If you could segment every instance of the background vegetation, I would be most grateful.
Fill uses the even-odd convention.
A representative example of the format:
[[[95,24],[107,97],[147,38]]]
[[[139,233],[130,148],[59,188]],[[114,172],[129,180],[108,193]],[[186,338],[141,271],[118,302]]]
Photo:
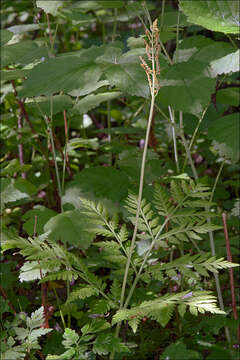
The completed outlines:
[[[1,1],[1,141],[1,286],[0,290],[1,334],[1,356],[2,360],[23,359],[208,359],[238,359],[240,333],[238,318],[239,314],[238,273],[232,269],[238,261],[239,235],[239,1],[185,1],[181,0],[137,1]]]

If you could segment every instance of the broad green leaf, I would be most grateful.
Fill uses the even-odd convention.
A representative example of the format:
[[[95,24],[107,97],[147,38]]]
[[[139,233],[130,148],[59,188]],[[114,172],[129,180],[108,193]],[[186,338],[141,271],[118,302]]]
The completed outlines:
[[[13,33],[8,30],[4,29],[1,29],[0,32],[0,46],[2,46],[8,42],[13,37]]]
[[[240,96],[239,89],[236,87],[229,87],[227,88],[218,90],[216,96],[216,102],[222,104],[226,104],[230,106],[238,106],[240,102]]]
[[[4,205],[10,202],[14,202],[18,200],[24,199],[29,197],[29,194],[16,188],[16,181],[13,179],[2,178],[1,180],[0,178],[1,186],[1,194],[0,198],[1,202],[1,210],[4,206]]]
[[[91,94],[80,100],[75,105],[72,110],[73,113],[84,114],[88,112],[90,110],[96,107],[101,103],[121,96],[121,92],[104,92],[106,93],[92,94]]]
[[[127,197],[127,193],[129,185],[128,178],[123,171],[118,170],[111,167],[98,166],[94,167],[86,168],[79,173],[75,176],[73,181],[68,184],[71,187],[75,187],[79,188],[82,192],[89,193],[93,193],[98,198],[106,198],[118,202],[122,200]]]
[[[30,237],[34,234],[34,227],[36,231],[36,234],[41,235],[44,231],[44,226],[48,221],[50,218],[56,215],[56,212],[52,210],[40,205],[36,205],[34,208],[28,211],[22,216],[22,220],[24,220],[23,229],[27,232]]]
[[[28,99],[25,103],[28,109],[32,111],[39,116],[44,115],[50,116],[51,114],[51,97],[45,97],[41,96],[43,97],[37,97],[33,99]],[[52,113],[53,115],[68,109],[72,107],[73,103],[70,97],[66,95],[54,95],[56,96],[52,96]]]
[[[64,9],[63,13],[64,13],[65,16],[71,20],[74,25],[83,26],[83,25],[87,26],[86,25],[90,26],[92,24],[96,22],[96,17],[90,14],[83,14],[82,12],[76,11],[78,9]]]
[[[180,110],[198,115],[201,114],[204,109],[211,99],[212,92],[214,92],[216,80],[209,77],[208,76],[209,71],[205,64],[197,61],[190,61],[174,64],[168,69],[163,70],[160,81],[161,88],[157,97],[157,102],[159,102],[160,106],[172,106],[174,110]]]
[[[217,42],[213,40],[204,37],[200,35],[192,36],[182,40],[179,47],[178,51],[175,51],[173,59],[179,62],[184,61],[188,61],[189,59],[207,63],[208,65],[212,61],[221,58],[235,50],[234,49],[233,46],[229,43],[221,41]]]
[[[85,86],[81,87],[78,89],[73,90],[68,93],[70,95],[74,97],[78,97],[83,96],[95,91],[101,87],[110,85],[108,84],[110,83],[106,80],[97,81],[96,79],[92,79],[92,82],[86,83]]]
[[[56,16],[58,12],[58,9],[63,5],[63,1],[57,0],[52,1],[48,0],[40,1],[42,0],[37,0],[36,2],[36,6],[39,8],[43,9],[45,13],[50,14],[54,16]]]
[[[125,2],[124,1],[116,0],[112,1],[106,0],[96,0],[97,4],[103,8],[123,8],[125,4]]]
[[[40,29],[40,28],[39,24],[26,24],[22,25],[15,25],[8,28],[8,30],[12,32],[12,33],[16,35],[17,34],[22,34],[29,31],[34,31]]]
[[[96,59],[97,63],[103,64],[103,69],[106,76],[111,86],[117,86],[121,90],[130,94],[145,97],[149,97],[149,88],[146,75],[140,65],[139,54],[135,53],[126,53],[122,55],[122,52],[120,48],[112,47],[108,47],[105,53],[101,56]]]
[[[227,55],[217,60],[212,61],[210,65],[211,65],[213,75],[216,76],[220,74],[227,74],[233,72],[238,72],[240,68],[239,57],[240,59],[240,50],[237,50],[237,51]]]
[[[96,83],[99,79],[102,73],[102,71],[99,65],[94,63],[94,59],[104,51],[105,46],[99,47],[94,46],[88,49],[81,50],[75,53],[65,54],[56,58],[52,58],[36,66],[31,72],[27,80],[23,84],[23,89],[18,93],[22,97],[29,97],[43,95],[51,95],[54,93],[61,91],[68,92],[74,89],[84,88],[93,82]]]
[[[180,341],[177,341],[177,342],[170,345],[166,347],[164,351],[160,357],[161,360],[171,359],[172,360],[183,360],[181,359],[188,360],[192,360],[197,359],[195,360],[200,360],[202,359],[202,355],[198,352],[191,350],[187,349],[186,345]]]
[[[0,71],[1,82],[2,81],[6,81],[13,80],[25,77],[27,77],[31,70],[27,69],[22,70],[18,69],[13,69],[11,70],[4,70]]]
[[[239,33],[239,1],[229,0],[206,0],[202,1],[188,0],[179,0],[179,7],[184,13],[187,17],[189,22],[202,26],[208,29],[213,31],[217,31],[225,33]]]
[[[34,42],[30,40],[26,40],[14,44],[2,46],[1,63],[2,67],[5,67],[9,65],[15,64],[19,64],[26,65],[30,63],[35,62],[40,59],[43,58],[47,58],[48,56],[48,52],[46,47],[40,46],[39,46]]]
[[[222,150],[228,158],[230,158],[236,162],[239,158],[240,154],[239,141],[239,117],[237,113],[228,115],[214,121],[214,123],[209,127],[208,132],[208,138],[216,141],[218,143],[226,146],[219,149]]]
[[[87,249],[90,245],[95,236],[86,230],[87,226],[91,226],[88,218],[82,214],[79,210],[74,210],[72,211],[67,211],[57,215],[53,217],[46,223],[44,227],[44,231],[51,231],[49,237],[56,241],[60,240],[65,243],[78,246],[79,249]]]

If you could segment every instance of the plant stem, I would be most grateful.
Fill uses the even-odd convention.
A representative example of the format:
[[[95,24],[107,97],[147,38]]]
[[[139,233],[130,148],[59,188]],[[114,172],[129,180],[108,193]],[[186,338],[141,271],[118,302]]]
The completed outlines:
[[[186,139],[184,135],[184,131],[183,120],[182,111],[180,111],[179,114],[180,133],[180,134],[186,153],[187,157],[189,161],[193,174],[195,179],[199,178],[198,177],[196,169],[194,165],[194,163],[191,156],[189,147],[188,147]]]
[[[177,171],[178,174],[180,170],[179,169],[179,163],[178,158],[177,145],[176,141],[175,126],[174,112],[171,108],[171,106],[168,106],[170,118],[171,119],[172,127],[171,125],[172,130],[172,134],[174,147],[174,153],[176,165]]]

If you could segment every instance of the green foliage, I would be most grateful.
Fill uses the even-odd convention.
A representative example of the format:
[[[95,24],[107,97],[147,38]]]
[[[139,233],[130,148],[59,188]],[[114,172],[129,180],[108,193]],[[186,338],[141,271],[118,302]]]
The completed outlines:
[[[16,359],[24,359],[28,355],[32,354],[32,356],[37,349],[41,349],[38,342],[40,337],[47,334],[53,330],[51,329],[43,328],[42,326],[44,322],[44,315],[43,306],[33,313],[32,313],[30,318],[24,313],[20,313],[12,323],[7,322],[5,326],[6,332],[2,335],[5,336],[7,341],[2,341],[1,348],[1,357],[3,360]],[[36,359],[35,356],[31,358]]]
[[[1,13],[1,144],[0,156],[1,180],[1,281],[1,350],[3,359],[117,359],[196,359],[237,358],[233,347],[237,342],[237,328],[233,320],[232,292],[228,270],[237,266],[239,227],[239,163],[239,126],[236,116],[239,101],[238,88],[239,53],[237,49],[238,3],[231,1],[153,1],[149,2],[115,1],[84,1],[68,1],[2,2]],[[226,260],[226,234],[223,230],[221,216],[223,212],[227,214],[227,226],[233,262]],[[154,94],[150,92],[152,81],[159,82],[160,90]],[[225,312],[218,307],[215,295],[224,300]],[[45,306],[27,317],[40,303]],[[51,335],[42,337],[51,330],[44,328],[48,323],[52,329]],[[235,270],[234,279],[236,284],[240,275]]]
[[[220,2],[216,0],[206,1],[197,1],[197,5],[195,1],[188,1],[180,0],[180,7],[183,12],[187,15],[189,22],[191,22],[205,27],[210,30],[216,31],[220,31],[226,33],[238,33],[239,29],[239,4],[235,1],[230,1],[224,0]]]

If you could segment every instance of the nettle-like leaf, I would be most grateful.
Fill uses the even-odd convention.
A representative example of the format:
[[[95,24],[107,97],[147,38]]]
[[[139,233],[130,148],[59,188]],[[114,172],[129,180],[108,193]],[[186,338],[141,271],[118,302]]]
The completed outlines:
[[[1,59],[2,67],[5,67],[10,65],[17,64],[26,65],[38,61],[42,58],[46,58],[48,57],[48,53],[47,48],[43,46],[39,46],[33,41],[29,40],[25,40],[20,42],[8,45],[3,46],[2,49]]]
[[[57,57],[46,60],[42,63],[33,68],[27,79],[23,84],[23,89],[19,91],[19,96],[24,97],[30,97],[42,95],[46,95],[48,96],[60,91],[68,92],[72,90],[87,86],[90,83],[97,83],[102,74],[102,71],[99,64],[94,63],[95,58],[104,52],[105,46],[98,47],[94,46],[88,49],[84,49],[73,53],[61,55]]]
[[[210,77],[210,70],[206,65],[206,63],[190,59],[189,61],[174,64],[168,69],[162,70],[160,83],[161,87],[156,100],[160,104],[166,106],[172,106],[175,110],[179,110],[192,113],[198,115],[201,113],[208,103],[215,88],[216,80]]]
[[[81,190],[82,193],[92,193],[98,198],[103,198],[111,200],[115,202],[119,202],[127,197],[127,190],[129,187],[129,182],[128,178],[124,172],[111,167],[96,166],[98,167],[94,167],[86,168],[77,174],[74,178],[74,180],[69,183],[69,186],[76,187]]]
[[[74,244],[83,249],[87,249],[93,241],[94,237],[91,233],[87,228],[91,228],[91,224],[89,223],[89,219],[85,216],[78,210],[71,211],[67,211],[57,215],[53,217],[45,224],[44,229],[45,231],[49,231],[50,233],[49,237],[56,241],[60,240],[65,243]]]
[[[180,341],[178,341],[166,347],[164,351],[160,357],[160,360],[164,360],[168,359],[175,360],[181,359],[190,360],[196,359],[194,360],[202,360],[202,355],[198,352],[193,350],[187,349],[186,345],[182,342]]]
[[[231,53],[219,59],[215,60],[210,63],[212,71],[213,76],[215,76],[223,74],[227,74],[237,72],[239,72],[240,66],[239,64],[240,50],[238,50],[236,51]]]
[[[213,124],[209,127],[207,137],[213,140],[220,144],[224,144],[225,148],[221,147],[221,151],[224,153],[226,157],[234,161],[238,160],[240,155],[239,148],[239,118],[236,112],[235,114],[231,114],[215,120]]]
[[[117,86],[121,91],[129,93],[131,95],[135,95],[145,97],[149,97],[149,86],[144,72],[140,65],[138,56],[143,55],[143,51],[139,54],[134,53],[132,57],[130,52],[122,55],[122,52],[120,48],[112,47],[108,47],[103,55],[98,57],[96,60],[97,63],[102,64],[104,73],[106,76],[111,86]]]
[[[34,233],[35,230],[35,235],[37,234],[41,235],[44,231],[44,226],[48,221],[50,218],[56,216],[56,212],[52,210],[40,205],[36,205],[34,208],[28,211],[23,215],[22,219],[24,220],[23,228],[31,237]]]
[[[119,92],[104,92],[106,93],[92,94],[87,96],[77,102],[74,106],[72,110],[73,113],[81,114],[85,114],[86,113],[90,110],[96,107],[101,103],[116,98],[120,97],[121,93]]]
[[[199,311],[201,313],[209,312],[217,314],[225,314],[222,310],[218,309],[216,305],[216,299],[210,292],[204,291],[200,291],[192,292],[186,291],[181,293],[175,294],[168,294],[154,300],[142,302],[139,306],[133,307],[129,309],[118,310],[114,316],[113,315],[112,324],[114,324],[126,320],[130,321],[131,319],[136,318],[142,319],[145,316],[157,321],[163,326],[166,326],[170,319],[173,313],[174,309],[176,305],[181,305],[185,306],[185,312],[181,309],[179,312],[182,317],[187,309],[187,307],[192,314],[197,315]],[[135,325],[135,332],[136,330],[136,323]]]
[[[57,114],[58,113],[68,109],[72,107],[73,104],[71,99],[70,96],[64,95],[55,95],[51,97],[44,97],[46,96],[38,97],[37,97],[33,99],[27,99],[25,103],[26,104],[26,108],[34,112],[34,114],[40,116],[43,114],[48,116]]]
[[[56,16],[58,12],[58,9],[63,5],[63,1],[57,1],[55,0],[54,2],[37,0],[36,2],[36,6],[39,8],[43,9],[45,13],[50,14],[54,16]]]
[[[239,2],[231,0],[230,1],[226,0],[217,1],[219,0],[197,1],[189,1],[180,0],[179,3],[180,8],[184,13],[187,17],[189,22],[200,25],[208,29],[213,31],[217,31],[225,33],[233,33],[237,34],[239,31]]]
[[[5,29],[1,29],[0,32],[0,44],[1,46],[5,45],[8,41],[10,41],[13,36],[13,33],[10,31]]]

